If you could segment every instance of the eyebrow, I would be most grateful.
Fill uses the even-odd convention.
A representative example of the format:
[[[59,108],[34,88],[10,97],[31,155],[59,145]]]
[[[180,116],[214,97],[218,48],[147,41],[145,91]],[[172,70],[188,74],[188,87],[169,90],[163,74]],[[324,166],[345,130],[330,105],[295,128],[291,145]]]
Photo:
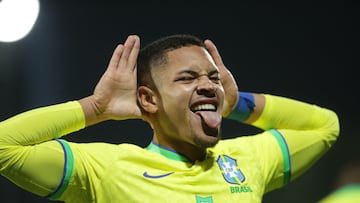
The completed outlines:
[[[188,70],[183,70],[177,73],[180,74],[187,73],[193,75],[197,75],[198,73],[198,72],[191,70],[190,70],[186,69]],[[208,71],[208,75],[210,75],[219,74],[220,72],[219,70],[215,69],[213,71],[212,69],[209,73]]]

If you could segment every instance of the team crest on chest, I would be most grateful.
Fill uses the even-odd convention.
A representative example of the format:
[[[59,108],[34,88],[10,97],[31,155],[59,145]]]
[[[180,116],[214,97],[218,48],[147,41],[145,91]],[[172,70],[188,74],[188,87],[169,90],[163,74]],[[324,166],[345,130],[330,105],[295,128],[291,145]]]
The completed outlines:
[[[216,161],[225,180],[230,183],[233,184],[237,184],[239,185],[246,180],[244,175],[238,167],[236,159],[233,159],[232,157],[225,155],[219,155],[219,156]]]

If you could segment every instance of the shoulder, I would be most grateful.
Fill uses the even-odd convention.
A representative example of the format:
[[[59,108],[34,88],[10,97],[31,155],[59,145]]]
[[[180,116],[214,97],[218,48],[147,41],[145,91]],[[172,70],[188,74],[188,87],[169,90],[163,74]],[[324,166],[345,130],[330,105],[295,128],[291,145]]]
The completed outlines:
[[[224,148],[233,147],[237,148],[240,147],[248,147],[246,146],[253,147],[251,146],[256,145],[258,146],[264,144],[269,144],[269,141],[274,139],[273,133],[269,130],[267,131],[265,131],[254,134],[249,135],[245,135],[233,138],[228,139],[224,139],[220,141],[219,142],[214,148],[216,149],[220,149]]]
[[[62,139],[58,139],[58,142],[61,144],[64,151],[67,156],[72,155],[74,159],[81,160],[101,160],[101,162],[107,162],[112,160],[117,159],[121,156],[126,156],[130,154],[137,154],[142,153],[146,150],[141,147],[134,144],[125,143],[121,144],[117,144],[102,142],[98,142],[80,143],[69,141]]]
[[[119,144],[110,143],[102,142],[97,142],[81,143],[66,141],[70,147],[72,151],[76,151],[80,153],[101,154],[102,153],[106,154],[112,152],[119,152],[130,151],[132,152],[145,150],[143,148],[134,144],[125,143]]]

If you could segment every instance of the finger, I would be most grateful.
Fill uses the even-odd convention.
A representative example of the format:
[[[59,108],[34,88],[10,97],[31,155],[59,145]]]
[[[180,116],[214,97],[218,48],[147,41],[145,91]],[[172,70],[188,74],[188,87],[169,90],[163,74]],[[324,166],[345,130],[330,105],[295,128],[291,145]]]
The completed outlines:
[[[110,69],[116,69],[120,61],[120,60],[124,47],[122,44],[119,44],[115,49],[109,63],[108,68],[108,69],[112,70]]]
[[[123,65],[126,67],[133,67],[131,66],[136,64],[133,62],[136,61],[139,47],[139,39],[138,37],[134,35],[130,35],[127,39],[124,44],[124,50],[121,57],[120,64],[118,65]],[[130,63],[128,62],[133,63],[135,64],[129,64]]]
[[[135,42],[129,56],[129,66],[135,68],[132,70],[135,70],[137,61],[138,53],[139,55],[140,45],[140,38],[136,35],[134,35]]]
[[[221,67],[223,66],[223,62],[221,57],[215,45],[211,40],[208,39],[204,41],[205,45],[213,59],[216,65]]]

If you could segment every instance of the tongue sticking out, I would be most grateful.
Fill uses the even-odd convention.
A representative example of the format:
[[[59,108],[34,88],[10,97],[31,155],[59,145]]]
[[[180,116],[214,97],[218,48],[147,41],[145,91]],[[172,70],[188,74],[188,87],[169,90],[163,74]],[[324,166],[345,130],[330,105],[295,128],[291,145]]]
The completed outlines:
[[[210,127],[213,128],[219,127],[217,126],[220,125],[222,118],[222,117],[219,113],[210,111],[199,111],[195,113],[199,115],[200,115],[205,123]]]

